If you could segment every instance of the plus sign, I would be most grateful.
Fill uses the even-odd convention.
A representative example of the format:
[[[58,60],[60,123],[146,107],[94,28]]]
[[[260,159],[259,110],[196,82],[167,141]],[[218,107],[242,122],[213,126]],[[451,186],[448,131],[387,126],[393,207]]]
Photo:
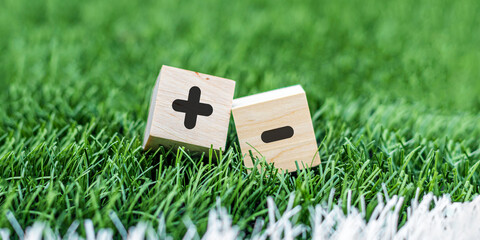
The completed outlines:
[[[195,127],[198,115],[205,116],[209,116],[212,114],[213,110],[212,106],[208,104],[200,103],[201,89],[195,86],[189,90],[188,100],[177,99],[173,101],[172,106],[173,110],[180,112],[185,112],[184,126],[188,129],[192,129]]]

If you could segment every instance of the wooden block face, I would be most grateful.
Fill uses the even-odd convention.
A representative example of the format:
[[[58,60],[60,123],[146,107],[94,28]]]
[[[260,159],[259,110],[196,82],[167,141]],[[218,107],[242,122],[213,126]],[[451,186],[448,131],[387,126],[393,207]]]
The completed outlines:
[[[146,149],[156,148],[161,145],[168,146],[185,146],[189,149],[195,151],[207,151],[211,146],[217,150],[224,149],[225,147],[230,115],[234,92],[235,82],[231,80],[214,76],[167,66],[163,65],[154,88],[150,105],[149,116],[146,127],[143,148]]]
[[[245,156],[244,161],[246,167],[253,167],[252,160],[248,151],[252,151],[253,155],[257,157],[264,157],[269,164],[273,162],[275,167],[293,172],[297,169],[295,162],[296,160],[300,168],[316,166],[320,164],[320,158],[317,152],[317,145],[307,101],[305,93],[301,86],[298,85],[237,99],[233,101],[232,111],[234,119],[242,153]]]

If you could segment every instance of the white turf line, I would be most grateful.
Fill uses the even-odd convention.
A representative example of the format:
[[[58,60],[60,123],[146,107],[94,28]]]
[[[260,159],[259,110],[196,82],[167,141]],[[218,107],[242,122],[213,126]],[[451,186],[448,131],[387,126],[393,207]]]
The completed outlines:
[[[373,211],[370,221],[366,222],[364,216],[365,204],[362,200],[362,212],[350,206],[351,191],[348,195],[347,214],[340,208],[341,204],[330,207],[322,205],[310,208],[311,226],[296,224],[296,217],[301,208],[293,205],[294,196],[290,196],[288,207],[281,215],[271,197],[267,198],[269,222],[265,224],[263,220],[257,219],[251,239],[257,240],[270,239],[290,239],[310,237],[315,240],[328,239],[428,239],[436,240],[441,239],[480,239],[480,196],[476,196],[471,202],[459,203],[452,203],[449,196],[436,197],[431,193],[424,196],[421,202],[418,202],[419,191],[417,189],[417,196],[407,208],[407,221],[403,227],[397,230],[398,214],[403,204],[403,198],[398,196],[386,197],[385,202],[382,196],[378,196],[379,203]],[[188,229],[183,239],[219,239],[226,240],[244,238],[244,234],[239,231],[237,226],[232,225],[232,221],[226,210],[220,206],[221,202],[217,201],[217,208],[210,210],[207,231],[201,238],[198,234],[196,228],[188,219],[184,221]],[[15,232],[11,234],[8,229],[0,229],[0,236],[6,240],[10,237],[28,240],[53,239],[83,239],[76,232],[80,224],[76,221],[72,224],[63,237],[42,222],[38,222],[23,231],[12,214],[8,212],[7,217]],[[140,223],[126,230],[114,212],[109,216],[117,229],[118,235],[125,239],[172,239],[166,231],[164,220],[161,216],[158,226],[155,228],[148,223]],[[98,239],[103,240],[111,240],[115,232],[111,229],[94,229],[92,221],[87,220],[83,223],[86,234],[85,239],[90,240]],[[329,196],[333,199],[333,190]]]

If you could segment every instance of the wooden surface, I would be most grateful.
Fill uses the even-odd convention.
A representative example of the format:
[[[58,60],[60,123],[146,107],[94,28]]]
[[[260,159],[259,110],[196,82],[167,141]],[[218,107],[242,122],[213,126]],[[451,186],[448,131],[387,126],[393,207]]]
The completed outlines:
[[[144,149],[154,149],[161,145],[168,146],[186,146],[189,150],[198,151],[207,151],[211,146],[217,150],[225,148],[235,84],[232,80],[167,66],[163,65],[156,82],[152,95],[148,120],[147,123],[143,145]],[[200,103],[211,105],[213,110],[209,116],[198,116],[195,126],[191,130],[184,126],[185,113],[176,111],[172,107],[173,102],[178,99],[186,101],[189,97],[189,92],[191,88],[196,86],[201,90]]]
[[[315,166],[320,164],[320,158],[317,152],[317,146],[305,92],[301,86],[298,85],[290,87],[236,99],[233,102],[232,111],[239,141],[242,153],[245,157],[244,160],[246,167],[253,167],[252,161],[249,152],[252,151],[253,155],[257,157],[264,157],[269,164],[273,162],[275,167],[291,172],[296,170],[295,161],[298,161],[299,168]],[[267,143],[262,140],[262,134],[268,138],[271,134],[275,135],[275,131],[268,132],[268,130],[282,130],[284,134],[277,134],[280,138],[285,137],[289,137],[281,140],[273,141],[270,139]],[[289,127],[293,128],[293,136],[290,137],[291,133]]]

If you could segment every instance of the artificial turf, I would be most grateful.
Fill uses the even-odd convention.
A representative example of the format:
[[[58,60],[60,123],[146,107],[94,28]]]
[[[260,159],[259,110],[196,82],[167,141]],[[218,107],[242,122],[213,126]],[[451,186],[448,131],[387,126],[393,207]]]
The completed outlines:
[[[209,211],[219,199],[242,231],[250,233],[257,217],[267,218],[266,196],[272,196],[280,210],[285,209],[291,192],[295,194],[295,204],[303,206],[298,223],[309,223],[308,208],[317,204],[345,204],[347,190],[352,190],[353,205],[361,208],[360,196],[364,197],[368,210],[372,211],[384,183],[389,195],[398,194],[410,201],[419,187],[421,193],[450,194],[454,201],[468,201],[480,192],[479,157],[480,63],[480,2],[473,0],[447,1],[428,0],[360,1],[286,1],[268,0],[224,1],[216,0],[194,1],[60,1],[0,0],[0,228],[11,227],[5,216],[10,210],[23,227],[45,220],[63,234],[74,220],[92,219],[95,227],[114,227],[108,215],[113,210],[126,227],[143,220],[156,223],[159,216],[165,217],[168,231],[177,238],[186,232],[185,221],[192,221],[201,233],[205,231]],[[322,162],[320,167],[286,174],[259,163],[265,170],[248,172],[243,166],[232,122],[226,151],[219,156],[201,155],[181,149],[161,149],[157,152],[144,153],[141,148],[150,95],[157,74],[162,64],[193,70],[236,80],[236,98],[299,83],[306,89]],[[335,188],[335,198],[329,203],[328,196]],[[408,214],[403,210],[400,226]]]

